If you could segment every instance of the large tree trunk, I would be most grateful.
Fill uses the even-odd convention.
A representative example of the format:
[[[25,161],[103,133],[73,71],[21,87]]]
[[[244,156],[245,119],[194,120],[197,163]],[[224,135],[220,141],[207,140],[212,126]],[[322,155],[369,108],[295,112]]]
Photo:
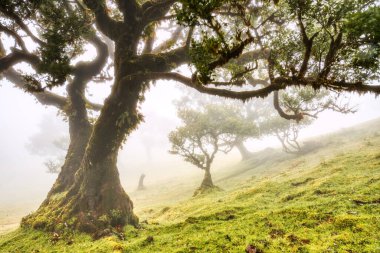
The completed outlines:
[[[86,147],[90,137],[91,131],[91,124],[82,124],[82,127],[70,127],[70,143],[65,159],[65,161],[57,178],[52,188],[49,192],[46,201],[55,194],[60,193],[66,191],[73,185],[74,181],[75,174],[79,168],[85,152]]]
[[[242,158],[242,160],[246,160],[250,158],[252,155],[253,154],[249,151],[248,151],[243,142],[242,143],[241,141],[236,143],[236,146],[240,153]]]
[[[43,204],[43,205],[47,204],[54,195],[67,191],[74,183],[75,174],[79,169],[92,131],[92,127],[89,121],[86,106],[85,89],[88,82],[95,76],[100,73],[101,69],[105,66],[109,54],[107,44],[104,43],[95,35],[88,39],[92,45],[96,48],[97,52],[96,58],[89,62],[79,62],[75,67],[73,80],[67,87],[68,98],[69,100],[63,109],[68,117],[69,123],[70,143],[66,157],[63,165],[56,181]]]
[[[137,84],[134,88],[123,87],[117,92],[107,99],[100,115],[94,127],[86,148],[80,167],[76,174],[74,183],[68,192],[64,192],[60,195],[58,194],[44,203],[37,212],[25,218],[23,224],[32,226],[36,228],[55,229],[62,223],[66,223],[85,232],[93,232],[111,225],[116,226],[128,224],[136,225],[138,221],[137,217],[133,213],[133,204],[123,189],[120,182],[118,170],[116,166],[118,151],[124,139],[125,135],[135,129],[140,119],[137,110],[137,106],[141,85]]]
[[[83,156],[79,169],[76,174],[74,183],[68,191],[56,195],[39,208],[37,212],[25,218],[22,223],[37,228],[56,229],[65,224],[86,232],[95,232],[110,226],[122,226],[126,224],[137,225],[138,219],[133,212],[133,203],[123,189],[120,182],[118,170],[116,165],[118,152],[126,136],[136,128],[142,117],[136,109],[144,91],[145,82],[136,78],[124,79],[125,73],[116,77],[112,92],[105,102],[100,115],[94,126]],[[124,65],[125,69],[133,69],[132,67]]]
[[[104,215],[109,215],[112,225],[138,224],[137,218],[133,213],[133,204],[123,189],[120,182],[118,170],[116,166],[118,151],[124,140],[126,135],[136,128],[140,120],[140,116],[137,111],[137,107],[143,86],[141,83],[129,83],[122,82],[115,84],[116,90],[106,102],[103,108],[100,116],[95,125],[80,169],[73,187],[70,190],[67,196],[70,207],[70,215],[79,216],[81,220],[78,222],[79,229],[86,230],[96,229],[97,223],[92,221]]]

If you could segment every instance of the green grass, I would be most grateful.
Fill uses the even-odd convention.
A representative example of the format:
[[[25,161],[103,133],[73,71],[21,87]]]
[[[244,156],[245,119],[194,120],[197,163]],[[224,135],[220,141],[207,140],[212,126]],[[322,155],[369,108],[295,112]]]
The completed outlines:
[[[116,235],[94,241],[89,235],[66,233],[61,235],[59,240],[54,242],[53,235],[33,230],[19,229],[0,237],[0,252],[142,252],[166,252],[243,252],[247,244],[253,244],[264,252],[380,252],[380,204],[376,203],[380,197],[380,136],[367,132],[367,139],[360,135],[345,142],[337,142],[338,137],[329,138],[333,141],[322,149],[302,156],[287,156],[265,164],[257,163],[257,157],[224,171],[216,173],[216,181],[224,190],[193,198],[189,197],[195,188],[190,190],[192,183],[183,188],[168,188],[156,194],[153,199],[141,201],[143,207],[136,208],[141,220],[141,228],[126,227],[123,233],[126,240],[120,240]],[[272,155],[281,156],[276,150]],[[181,197],[175,198],[176,193]],[[166,192],[170,192],[170,199]]]

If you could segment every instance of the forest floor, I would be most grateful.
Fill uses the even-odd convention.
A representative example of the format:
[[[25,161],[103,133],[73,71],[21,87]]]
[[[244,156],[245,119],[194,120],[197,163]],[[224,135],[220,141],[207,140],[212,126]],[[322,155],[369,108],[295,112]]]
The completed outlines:
[[[122,233],[94,241],[89,235],[67,232],[60,235],[60,240],[53,240],[53,234],[33,230],[21,229],[0,236],[0,252],[145,252],[183,252],[244,252],[248,244],[256,245],[260,252],[380,252],[380,119],[362,125],[318,138],[308,144],[308,152],[298,155],[290,155],[274,149],[268,149],[254,154],[251,159],[240,163],[233,167],[217,171],[214,176],[215,183],[224,189],[196,197],[191,197],[198,183],[192,179],[174,180],[158,187],[150,187],[145,191],[132,193],[136,208],[136,212],[141,222],[141,228],[126,227]]]

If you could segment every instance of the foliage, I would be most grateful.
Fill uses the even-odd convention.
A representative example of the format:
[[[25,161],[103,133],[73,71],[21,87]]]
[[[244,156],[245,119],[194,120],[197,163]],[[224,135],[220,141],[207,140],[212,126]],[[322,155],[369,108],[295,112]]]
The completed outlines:
[[[331,75],[341,77],[346,74],[351,73],[350,80],[357,78],[364,79],[369,77],[357,66],[346,64],[356,60],[354,52],[360,43],[360,48],[366,44],[359,41],[357,36],[354,40],[355,36],[351,25],[363,26],[365,22],[359,20],[353,21],[353,16],[362,16],[361,11],[365,6],[359,1],[302,1],[294,0],[283,2],[290,12],[286,13],[299,21],[291,21],[299,24],[301,19],[305,27],[306,36],[310,38],[314,37],[312,43],[313,48],[311,52],[308,71],[311,75],[316,75],[323,73],[323,69],[332,71]],[[273,46],[279,46],[278,50],[274,53],[278,58],[278,72],[287,72],[286,75],[295,74],[291,72],[303,58],[303,43],[304,38],[292,32],[292,28],[279,30],[282,36],[281,41],[273,40]],[[368,32],[373,34],[376,27],[369,27]],[[373,0],[365,4],[374,4]],[[289,43],[283,43],[285,37]],[[331,60],[331,66],[325,65]],[[330,55],[335,58],[327,59]],[[325,54],[325,61],[321,62]],[[331,47],[336,42],[335,48]]]
[[[42,62],[39,66],[39,70],[43,73],[48,73],[53,77],[48,80],[48,87],[59,85],[64,83],[68,74],[70,74],[71,68],[70,66],[72,57],[73,58],[82,52],[83,40],[88,36],[90,23],[86,17],[83,17],[83,13],[74,11],[61,11],[64,9],[63,2],[44,1],[46,2],[39,7],[40,15],[38,22],[46,28],[41,35],[47,45],[39,48]]]
[[[170,153],[179,155],[185,158],[185,160],[202,169],[208,169],[212,162],[217,152],[228,153],[235,145],[238,140],[243,140],[258,134],[256,125],[252,122],[246,121],[239,108],[229,105],[222,106],[209,104],[201,110],[196,110],[183,108],[178,111],[178,115],[184,125],[169,133],[169,140],[172,144]]]
[[[231,58],[235,58],[239,56],[245,46],[251,39],[250,33],[248,29],[251,16],[244,11],[246,1],[221,1],[217,0],[211,1],[202,1],[184,0],[177,4],[174,8],[179,24],[185,25],[191,27],[200,27],[199,36],[194,36],[191,42],[191,46],[189,54],[195,67],[198,72],[198,76],[202,82],[207,83],[215,79],[215,69],[220,64],[217,62],[226,62]],[[236,14],[223,19],[212,13],[225,9]],[[228,25],[229,22],[234,23],[235,27],[231,29]]]
[[[379,66],[380,46],[380,30],[379,26],[380,18],[380,7],[373,7],[354,14],[350,16],[346,22],[345,21],[344,28],[347,33],[349,43],[353,45],[354,50],[347,52],[353,55],[352,61],[352,65],[359,68],[368,69],[374,71],[378,70]]]
[[[244,74],[245,82],[249,84],[249,78],[257,78],[258,72],[253,70],[269,69],[273,78],[282,77],[303,76],[307,72],[310,77],[326,77],[330,75],[339,78],[350,75],[349,80],[378,80],[379,34],[379,8],[376,1],[359,1],[355,0],[345,1],[310,1],[289,0],[280,2],[275,6],[269,1],[181,1],[175,8],[178,22],[183,25],[197,27],[199,30],[192,42],[191,49],[192,62],[202,83],[211,83],[235,75],[233,69],[214,63],[225,57],[231,58],[232,48],[242,44],[247,38],[252,38],[253,43],[249,43],[241,53],[258,50],[264,51],[270,48],[271,56],[269,60],[264,57],[256,57],[244,62],[240,62],[240,68],[252,62],[259,62],[260,68],[254,68]],[[222,69],[228,73],[220,78],[217,74]]]
[[[83,42],[89,33],[89,18],[77,7],[72,6],[68,7],[64,1],[57,1],[39,0],[37,1],[1,1],[0,10],[7,16],[2,18],[2,22],[12,23],[14,27],[25,19],[31,23],[35,22],[42,29],[38,29],[38,35],[43,41],[35,37],[33,38],[38,46],[37,51],[41,60],[38,64],[37,71],[40,76],[38,80],[35,76],[27,75],[24,77],[33,85],[32,90],[39,90],[45,87],[52,87],[58,85],[62,85],[71,71],[70,65],[73,58],[82,52]]]

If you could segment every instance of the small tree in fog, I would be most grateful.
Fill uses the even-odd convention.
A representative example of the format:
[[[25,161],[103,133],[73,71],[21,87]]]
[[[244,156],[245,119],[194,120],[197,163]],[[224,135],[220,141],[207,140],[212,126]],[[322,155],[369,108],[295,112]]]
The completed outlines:
[[[65,160],[65,152],[67,151],[70,141],[69,137],[65,135],[62,135],[58,138],[56,133],[62,131],[52,124],[49,128],[51,132],[48,133],[43,129],[39,132],[30,138],[26,146],[27,150],[33,155],[37,155],[41,157],[45,158],[45,162],[43,163],[47,170],[46,171],[47,173],[56,174],[60,172]]]
[[[201,110],[197,110],[182,108],[178,110],[178,115],[184,124],[177,128],[169,134],[169,140],[171,143],[170,153],[182,156],[187,161],[204,171],[204,177],[200,187],[196,192],[202,192],[207,189],[215,187],[213,183],[210,171],[213,162],[217,153],[221,152],[226,154],[230,152],[239,140],[243,140],[258,133],[258,129],[253,122],[246,121],[240,110],[233,106],[224,105],[226,106],[207,105]]]
[[[302,145],[300,144],[298,139],[300,130],[305,127],[312,123],[312,120],[303,120],[300,122],[290,121],[277,116],[273,116],[275,117],[269,118],[263,123],[262,128],[262,135],[275,136],[280,142],[282,146],[284,152],[293,154],[300,153],[302,149]]]
[[[299,132],[317,119],[320,113],[327,110],[343,113],[351,113],[355,111],[349,104],[347,99],[342,95],[325,90],[316,91],[311,88],[290,88],[283,92],[274,92],[273,97],[269,97],[265,99],[249,101],[245,103],[235,100],[227,100],[223,98],[213,97],[212,98],[189,90],[184,91],[185,95],[175,102],[176,107],[180,110],[204,110],[209,105],[224,107],[232,107],[239,108],[239,113],[235,114],[237,120],[250,122],[253,127],[252,136],[248,136],[244,135],[239,138],[238,134],[235,142],[235,146],[241,154],[242,160],[249,159],[252,154],[245,146],[246,139],[257,139],[264,136],[275,136],[280,141],[284,151],[288,153],[298,153],[303,151],[303,146],[298,142]],[[221,124],[214,127],[223,127]],[[258,127],[261,131],[256,131]]]
[[[146,175],[144,173],[140,175],[139,181],[137,189],[138,191],[145,190],[144,181]]]
[[[292,88],[294,89],[288,89],[286,93],[280,94],[276,91],[273,98],[274,107],[268,106],[265,115],[261,115],[261,119],[258,123],[260,130],[262,136],[275,136],[280,142],[284,151],[288,153],[299,153],[304,151],[304,147],[298,141],[300,131],[314,122],[318,117],[320,113],[328,110],[346,114],[355,112],[355,110],[344,96],[326,90],[316,91],[311,88],[298,89]],[[286,115],[297,115],[297,117],[289,117]]]

